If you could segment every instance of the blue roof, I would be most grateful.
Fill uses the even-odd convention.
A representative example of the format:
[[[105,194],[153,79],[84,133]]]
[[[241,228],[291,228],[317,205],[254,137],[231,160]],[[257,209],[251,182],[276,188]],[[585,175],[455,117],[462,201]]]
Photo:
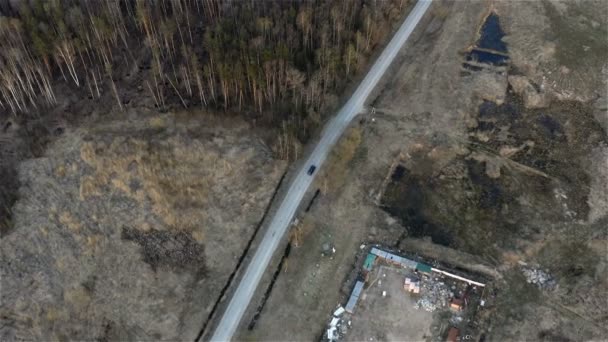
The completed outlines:
[[[378,256],[378,257],[385,258],[387,257],[387,252],[386,252],[374,247],[373,249],[372,247],[371,253]]]
[[[350,313],[353,313],[356,305],[358,301],[359,297],[365,283],[361,281],[357,281],[349,299],[345,307],[345,310]]]

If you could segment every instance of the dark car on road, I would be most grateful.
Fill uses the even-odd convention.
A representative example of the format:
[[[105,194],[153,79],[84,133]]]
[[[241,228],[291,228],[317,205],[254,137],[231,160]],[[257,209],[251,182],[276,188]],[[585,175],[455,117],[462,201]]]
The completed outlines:
[[[312,175],[315,171],[316,170],[316,166],[315,165],[311,165],[308,170],[307,173],[308,175]]]

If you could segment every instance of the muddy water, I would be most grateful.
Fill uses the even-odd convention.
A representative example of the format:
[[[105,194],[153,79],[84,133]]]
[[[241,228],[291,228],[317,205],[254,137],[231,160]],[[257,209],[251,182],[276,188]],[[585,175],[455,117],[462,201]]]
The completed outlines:
[[[607,141],[607,137],[593,117],[590,105],[573,102],[557,102],[547,108],[531,110],[523,107],[519,98],[510,92],[505,103],[499,106],[490,102],[480,104],[477,117],[477,127],[470,129],[468,141],[451,141],[444,146],[428,145],[413,157],[415,161],[396,167],[381,202],[384,210],[401,221],[409,237],[430,237],[433,242],[482,255],[497,255],[498,251],[514,247],[519,239],[528,239],[549,233],[553,224],[586,219],[589,209],[587,202],[590,180],[587,170],[589,152],[599,144]],[[467,155],[449,155],[449,161],[437,162],[429,152],[434,148],[449,148],[448,144],[462,144],[471,152]]]

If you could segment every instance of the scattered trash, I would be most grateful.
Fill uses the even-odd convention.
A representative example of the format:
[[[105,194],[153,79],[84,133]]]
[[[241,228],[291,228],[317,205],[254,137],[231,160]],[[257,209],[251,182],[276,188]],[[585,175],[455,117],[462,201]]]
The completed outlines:
[[[360,247],[361,251],[362,250],[365,248],[365,244],[361,244]]]
[[[454,325],[457,325],[462,322],[463,318],[462,317],[457,315],[454,315],[450,317],[450,323]]]
[[[422,296],[416,303],[414,307],[417,309],[421,308],[429,312],[432,312],[439,308],[446,307],[453,296],[453,294],[447,287],[443,282],[437,282],[433,283],[425,282],[421,282],[422,287],[421,292]]]
[[[330,341],[334,341],[335,339],[335,334],[336,328],[334,327],[332,327],[327,330],[327,337]]]
[[[412,293],[418,294],[420,291],[420,282],[418,279],[414,279],[409,277],[406,277],[404,283],[404,290],[405,290]]]
[[[523,268],[523,273],[528,283],[534,284],[538,287],[542,289],[553,289],[557,284],[554,278],[549,274],[539,269],[529,268]]]
[[[386,297],[387,292],[386,291],[382,291],[382,297]]]
[[[335,247],[332,247],[332,253],[335,254],[336,252],[336,251]]]
[[[331,319],[330,326],[332,327],[336,327],[340,319],[336,317],[335,317]]]

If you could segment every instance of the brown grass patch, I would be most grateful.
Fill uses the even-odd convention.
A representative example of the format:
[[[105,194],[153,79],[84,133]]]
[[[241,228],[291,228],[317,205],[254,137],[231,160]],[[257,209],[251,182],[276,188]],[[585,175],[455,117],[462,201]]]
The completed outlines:
[[[55,174],[56,176],[61,178],[65,177],[66,173],[66,169],[65,166],[61,165],[55,169]]]
[[[323,176],[319,179],[322,191],[326,194],[334,192],[342,187],[346,178],[346,174],[349,170],[349,166],[354,157],[357,150],[362,140],[362,132],[360,127],[351,127],[339,141],[337,145],[332,150],[327,162],[327,167],[323,173]]]
[[[100,196],[100,191],[99,191],[96,179],[90,176],[86,176],[81,179],[79,191],[81,200],[85,200],[93,196]]]
[[[80,156],[83,161],[92,166],[94,166],[95,162],[95,150],[92,142],[84,142],[80,150]]]
[[[162,117],[154,117],[149,120],[149,124],[151,128],[162,128],[166,127],[167,124],[164,118]]]
[[[74,232],[79,232],[82,226],[72,215],[68,212],[62,212],[60,216],[59,217],[59,221],[62,225],[67,226],[70,231]]]
[[[293,247],[298,247],[302,246],[304,241],[313,231],[315,227],[315,223],[313,221],[310,216],[304,216],[304,218],[296,225],[291,229],[289,235],[289,239]]]
[[[71,289],[67,289],[64,293],[64,298],[65,302],[70,304],[75,307],[79,311],[84,311],[87,307],[90,304],[91,300],[90,296],[85,289],[79,286],[79,287]]]
[[[131,194],[131,190],[127,184],[123,180],[118,178],[115,178],[111,181],[115,188],[122,191],[126,194],[130,195]]]
[[[202,231],[196,230],[191,233],[194,240],[198,242],[198,243],[202,243],[204,239],[204,235]]]
[[[187,146],[180,139],[154,144],[136,139],[116,139],[98,155],[94,154],[95,146],[86,142],[81,149],[81,158],[95,169],[94,175],[82,178],[80,191],[82,200],[101,193],[101,187],[110,183],[113,188],[143,205],[145,201],[150,201],[153,213],[165,223],[169,228],[188,231],[198,226],[205,217],[204,210],[188,210],[188,208],[200,208],[206,205],[210,186],[214,184],[212,180],[228,177],[234,171],[230,162],[219,157],[216,153],[205,151],[199,142],[195,141]],[[131,188],[132,181],[136,183],[137,188]]]
[[[85,255],[92,255],[96,252],[98,251],[100,243],[103,238],[103,236],[96,234],[95,235],[89,236],[88,236],[86,240],[86,244]]]

